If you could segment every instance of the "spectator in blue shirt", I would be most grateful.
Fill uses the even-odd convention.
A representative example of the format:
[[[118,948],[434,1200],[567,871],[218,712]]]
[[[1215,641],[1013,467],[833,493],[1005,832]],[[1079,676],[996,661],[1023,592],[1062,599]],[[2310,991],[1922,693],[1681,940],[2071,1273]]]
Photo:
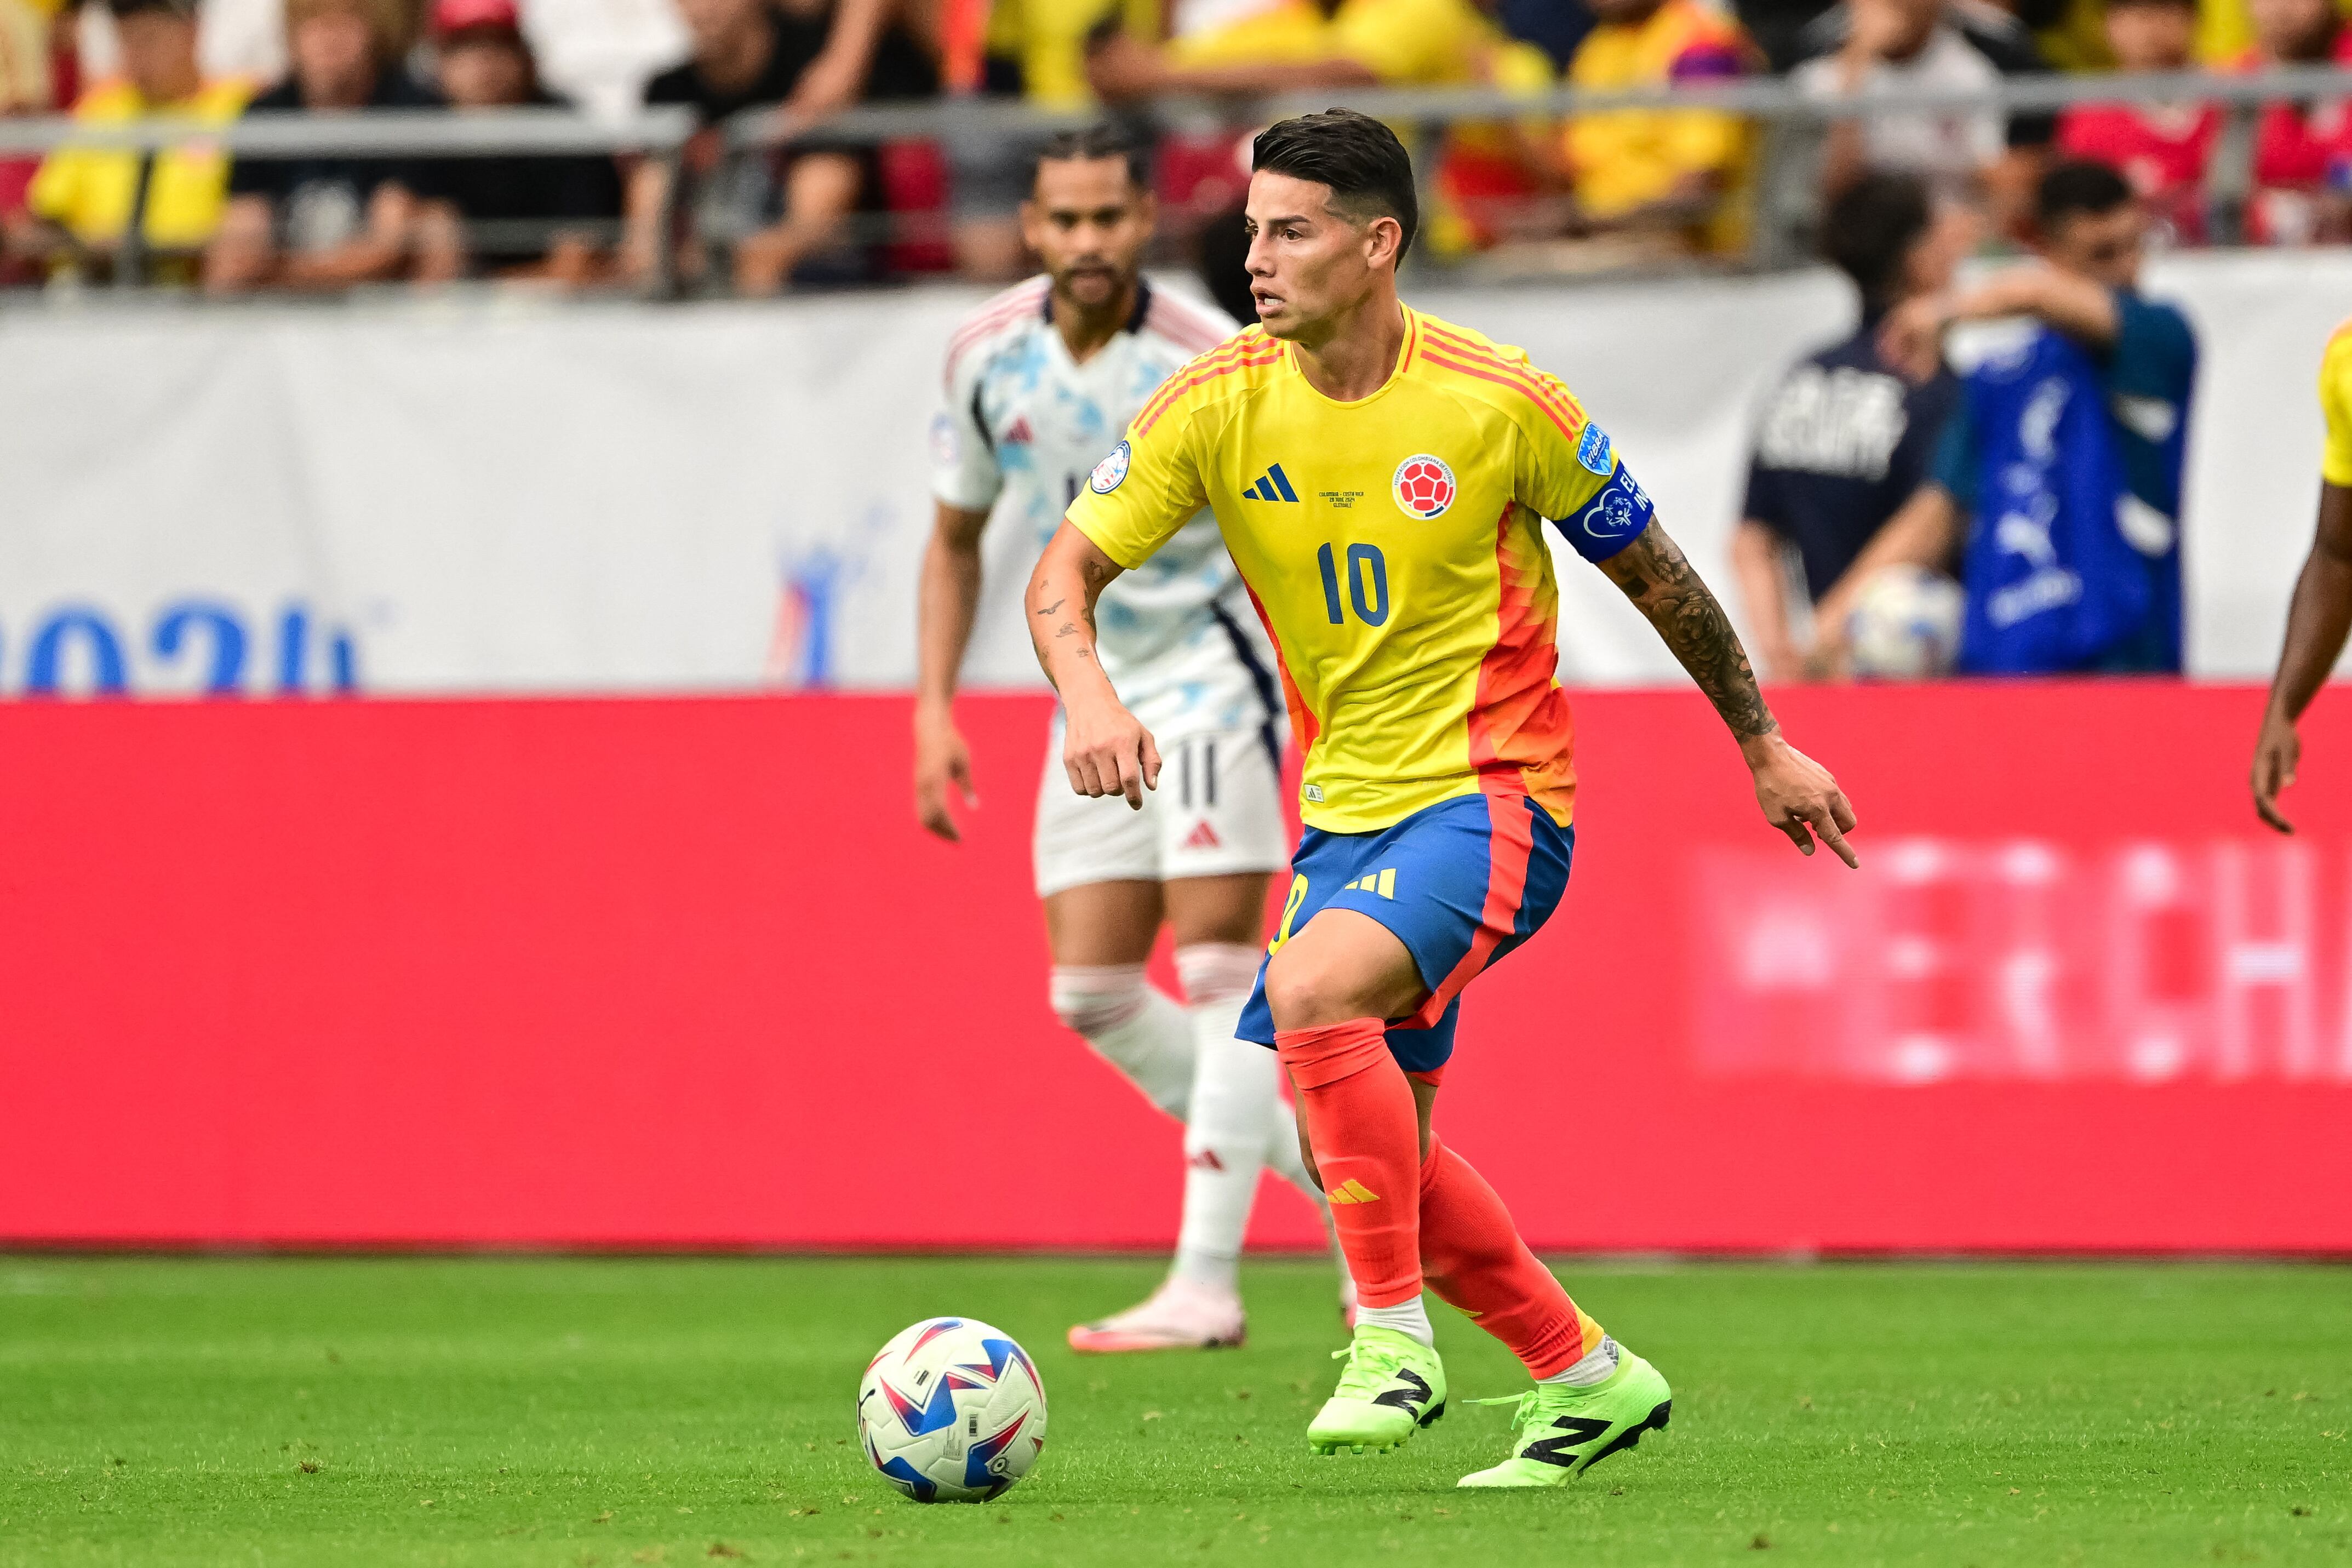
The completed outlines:
[[[2026,342],[1971,372],[1926,484],[1865,552],[1850,576],[1900,560],[1942,566],[1958,556],[1970,604],[1960,667],[1982,673],[2178,673],[2183,662],[2179,534],[2182,460],[2198,355],[2193,331],[2180,310],[2137,291],[2149,216],[2127,181],[2107,164],[2072,161],[2055,165],[2040,181],[2034,207],[2042,264],[2006,270],[1972,288],[1899,306],[1880,329],[1888,359],[1916,373],[1939,362],[1944,333],[1956,322],[2023,317],[2034,325]]]
[[[1852,333],[1792,366],[1762,404],[1742,515],[1731,549],[1746,612],[1748,642],[1767,679],[1798,679],[1807,672],[1788,604],[1792,554],[1809,600],[1818,605],[1832,594],[1865,545],[1926,480],[1939,433],[1958,398],[1959,383],[1938,363],[1916,377],[1895,367],[1879,349],[1879,330],[1890,311],[1910,300],[1940,295],[1950,287],[1956,262],[1973,242],[1975,224],[1962,207],[1936,200],[1927,181],[1914,174],[1866,174],[1832,202],[1824,218],[1821,249],[1856,287],[1860,321]]]

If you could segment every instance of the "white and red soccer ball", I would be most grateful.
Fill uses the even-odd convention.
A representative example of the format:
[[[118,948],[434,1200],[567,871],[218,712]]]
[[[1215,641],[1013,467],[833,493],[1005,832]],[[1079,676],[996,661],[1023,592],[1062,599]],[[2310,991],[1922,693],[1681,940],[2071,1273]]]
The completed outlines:
[[[1453,503],[1458,491],[1455,478],[1448,464],[1433,455],[1422,454],[1408,458],[1396,468],[1392,480],[1393,493],[1400,507],[1411,515],[1426,521],[1444,513]]]
[[[1001,1331],[975,1320],[940,1317],[913,1324],[891,1339],[870,1363],[860,1388],[857,1415],[861,1447],[881,1477],[916,1502],[986,1501],[1003,1493],[1030,1470],[1044,1445],[1047,1417],[1046,1398],[1034,1363],[1019,1345]]]

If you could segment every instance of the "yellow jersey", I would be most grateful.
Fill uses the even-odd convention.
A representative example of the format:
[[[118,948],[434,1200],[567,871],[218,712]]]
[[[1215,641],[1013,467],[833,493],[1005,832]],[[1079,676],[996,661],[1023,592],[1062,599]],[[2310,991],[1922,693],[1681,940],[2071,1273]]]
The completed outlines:
[[[1570,820],[1575,782],[1570,712],[1556,680],[1557,584],[1541,522],[1550,517],[1587,559],[1601,561],[1640,536],[1652,505],[1566,387],[1515,349],[1409,309],[1395,369],[1376,393],[1350,404],[1325,398],[1297,367],[1295,349],[1253,326],[1177,373],[1149,403],[1070,506],[1066,519],[1122,568],[1137,568],[1207,505],[1274,640],[1295,732],[1306,749],[1301,816],[1308,826],[1340,834],[1375,831],[1508,773],[1563,826]]]
[[[139,154],[128,150],[67,146],[54,149],[43,161],[27,193],[27,205],[36,214],[61,225],[86,245],[110,245],[120,240],[129,221],[138,174]],[[144,237],[157,247],[188,249],[204,245],[218,226],[225,205],[230,158],[219,146],[180,146],[161,153],[154,161],[145,208]],[[128,81],[110,81],[91,88],[76,105],[74,119],[86,123],[118,124],[165,114],[222,126],[238,118],[251,91],[248,82],[232,79],[205,83],[191,100],[173,105],[150,105]]]
[[[1580,205],[1599,218],[1612,218],[1672,195],[1685,176],[1716,174],[1728,192],[1743,178],[1749,131],[1741,116],[1708,110],[1621,110],[1574,116],[1565,131],[1565,149]],[[1593,92],[1653,88],[1738,77],[1746,71],[1749,47],[1737,23],[1696,0],[1670,0],[1637,24],[1599,24],[1580,44],[1566,75],[1570,85]],[[1729,216],[1708,225],[1711,248],[1734,250],[1745,240],[1735,201],[1726,199],[1722,209]]]
[[[1172,38],[1167,45],[1170,58],[1181,67],[1218,67],[1243,64],[1313,62],[1331,58],[1329,27],[1320,9],[1309,0],[1291,0],[1219,26]]]
[[[2319,390],[2326,433],[2322,467],[2322,479],[2330,485],[2352,488],[2352,320],[2339,325],[2326,347],[2319,382]]]

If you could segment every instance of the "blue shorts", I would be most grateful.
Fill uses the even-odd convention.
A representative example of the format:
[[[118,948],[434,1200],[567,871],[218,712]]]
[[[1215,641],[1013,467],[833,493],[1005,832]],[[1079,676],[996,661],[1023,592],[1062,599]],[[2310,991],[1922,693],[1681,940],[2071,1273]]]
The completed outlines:
[[[1574,829],[1559,826],[1525,794],[1514,790],[1457,797],[1426,808],[1381,831],[1349,835],[1306,828],[1300,839],[1280,929],[1268,955],[1323,909],[1349,909],[1373,919],[1396,935],[1410,951],[1430,995],[1417,1014],[1389,1021],[1387,1044],[1404,1070],[1433,1074],[1452,1055],[1461,991],[1471,979],[1533,935],[1557,907],[1566,890]],[[1236,1034],[1270,1048],[1276,1044],[1263,963]]]

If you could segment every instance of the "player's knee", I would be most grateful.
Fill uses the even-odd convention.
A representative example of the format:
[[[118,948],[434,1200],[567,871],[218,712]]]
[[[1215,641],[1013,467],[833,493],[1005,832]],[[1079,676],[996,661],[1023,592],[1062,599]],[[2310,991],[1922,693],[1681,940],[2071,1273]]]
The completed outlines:
[[[1360,999],[1351,994],[1328,967],[1295,954],[1295,950],[1284,949],[1268,961],[1265,980],[1266,999],[1277,1029],[1309,1028],[1366,1016]]]
[[[1173,957],[1186,1003],[1197,1006],[1247,998],[1255,984],[1262,951],[1255,944],[1222,942],[1196,942],[1177,947]]]
[[[1050,974],[1049,997],[1054,1013],[1064,1026],[1090,1039],[1132,1020],[1143,1011],[1148,1000],[1144,965],[1056,966]]]

